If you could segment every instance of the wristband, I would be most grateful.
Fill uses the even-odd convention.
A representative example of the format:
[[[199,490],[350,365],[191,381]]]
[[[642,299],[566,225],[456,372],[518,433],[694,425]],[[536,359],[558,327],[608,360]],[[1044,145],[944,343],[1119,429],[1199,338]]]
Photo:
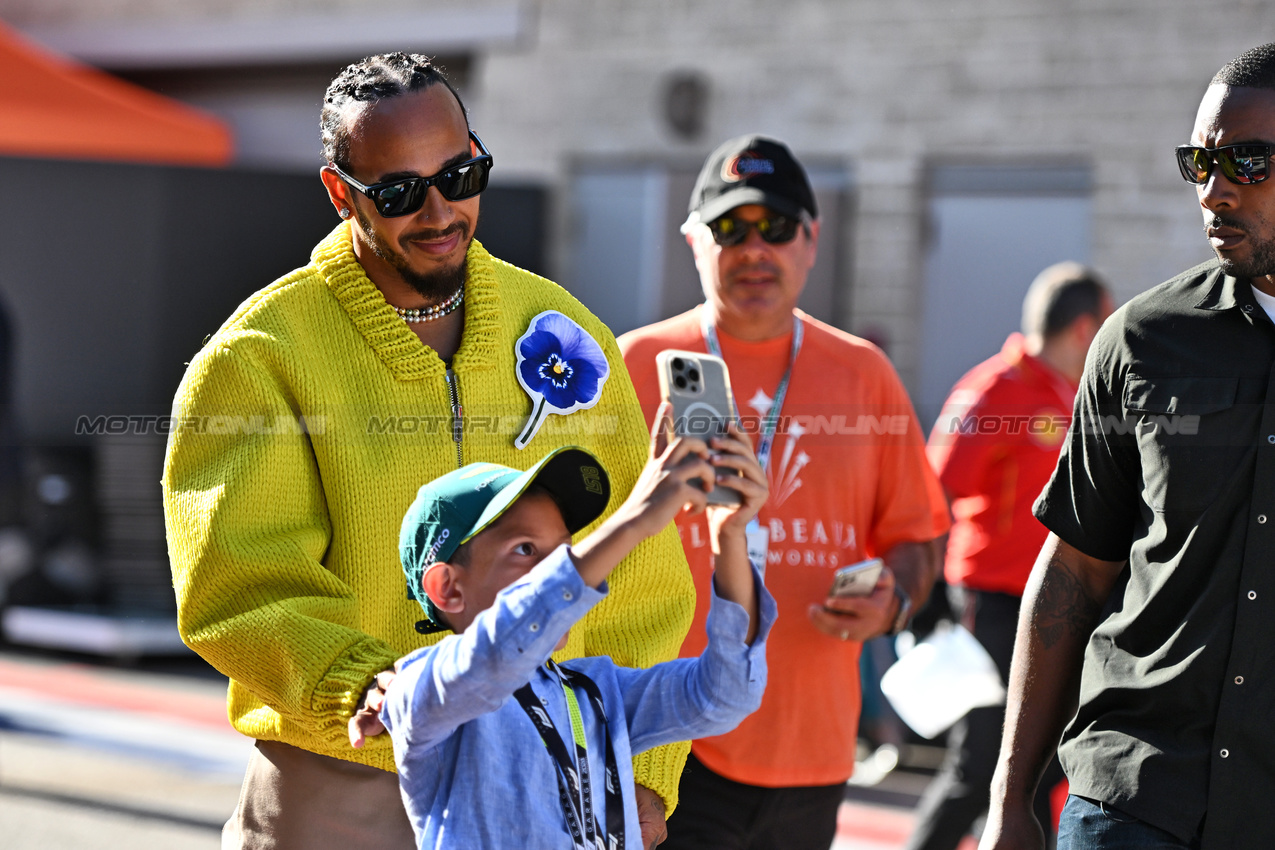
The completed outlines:
[[[910,620],[912,604],[910,596],[896,583],[893,590],[899,602],[899,608],[892,624],[886,635],[895,636],[907,628]]]

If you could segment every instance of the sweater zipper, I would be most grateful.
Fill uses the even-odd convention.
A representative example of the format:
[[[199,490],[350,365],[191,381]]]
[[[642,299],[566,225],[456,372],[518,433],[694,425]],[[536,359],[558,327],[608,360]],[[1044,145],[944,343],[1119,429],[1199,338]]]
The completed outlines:
[[[446,370],[446,378],[448,386],[452,415],[452,438],[455,444],[458,469],[463,466],[462,438],[463,434],[463,408],[460,403],[458,383],[458,378],[450,366]]]

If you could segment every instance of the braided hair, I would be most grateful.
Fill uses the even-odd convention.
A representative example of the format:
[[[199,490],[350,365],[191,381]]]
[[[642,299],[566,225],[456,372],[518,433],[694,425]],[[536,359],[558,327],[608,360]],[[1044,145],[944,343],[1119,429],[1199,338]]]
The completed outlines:
[[[322,154],[325,162],[333,162],[344,168],[348,167],[350,139],[344,116],[346,108],[353,103],[375,103],[385,99],[419,91],[441,82],[449,90],[465,114],[463,101],[442,70],[428,56],[395,52],[371,56],[344,68],[333,80],[326,91],[320,119]]]

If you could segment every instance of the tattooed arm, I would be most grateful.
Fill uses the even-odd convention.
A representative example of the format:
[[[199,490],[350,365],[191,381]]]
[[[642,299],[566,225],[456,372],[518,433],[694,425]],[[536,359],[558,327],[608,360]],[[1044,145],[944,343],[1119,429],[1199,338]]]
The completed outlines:
[[[1102,609],[1125,563],[1092,559],[1050,533],[1034,567],[1024,595],[1015,644],[1001,753],[992,785],[991,808],[979,850],[1019,850],[1044,847],[1044,835],[1032,812],[1032,803],[1040,777],[1058,745],[1064,727],[1075,713],[1084,650]]]

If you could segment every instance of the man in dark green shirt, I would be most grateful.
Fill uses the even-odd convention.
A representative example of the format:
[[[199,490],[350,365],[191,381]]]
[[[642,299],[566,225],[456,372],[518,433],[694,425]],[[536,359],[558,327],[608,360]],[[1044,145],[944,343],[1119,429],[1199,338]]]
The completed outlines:
[[[1066,445],[1052,479],[1035,506],[1036,515],[1051,531],[1028,583],[1014,656],[1005,729],[982,848],[1041,848],[1044,839],[1030,807],[1036,783],[1055,746],[1072,787],[1059,832],[1059,848],[1275,848],[1275,322],[1275,180],[1268,179],[1275,138],[1275,43],[1248,51],[1218,71],[1201,103],[1190,144],[1176,151],[1183,176],[1196,185],[1206,233],[1217,258],[1131,300],[1104,324],[1090,352]]]

